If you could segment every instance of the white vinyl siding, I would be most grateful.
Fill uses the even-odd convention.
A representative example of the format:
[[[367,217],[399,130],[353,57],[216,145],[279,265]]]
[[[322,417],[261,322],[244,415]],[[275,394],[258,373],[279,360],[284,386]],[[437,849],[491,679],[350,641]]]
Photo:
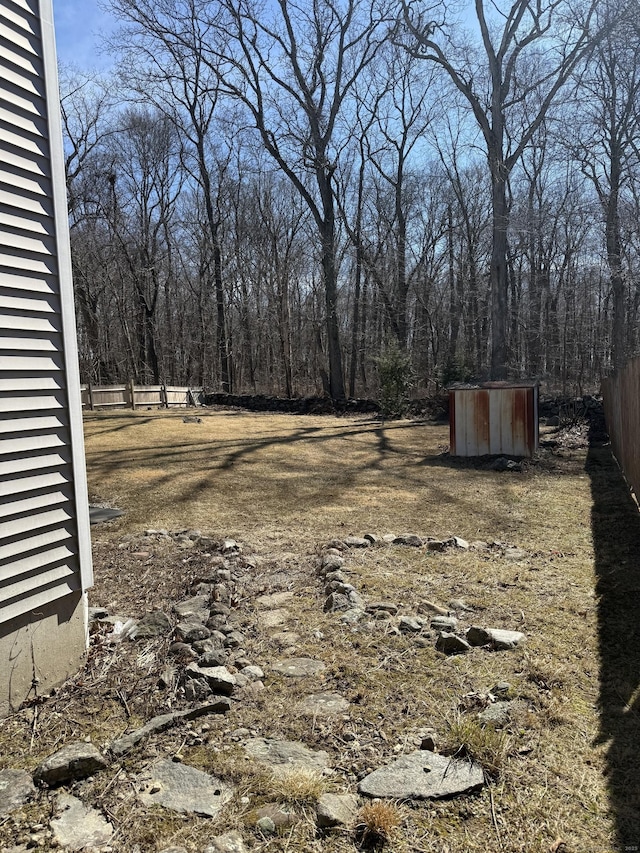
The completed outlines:
[[[91,584],[91,568],[74,317],[55,58],[50,0],[0,0],[0,624]]]

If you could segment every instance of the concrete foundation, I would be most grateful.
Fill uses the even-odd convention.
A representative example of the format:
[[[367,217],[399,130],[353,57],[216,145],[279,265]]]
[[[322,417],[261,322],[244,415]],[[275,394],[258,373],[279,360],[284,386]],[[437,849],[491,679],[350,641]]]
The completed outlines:
[[[76,672],[85,663],[87,647],[87,595],[77,592],[54,601],[47,605],[0,626],[0,717],[6,716],[20,706],[25,700],[47,694]]]

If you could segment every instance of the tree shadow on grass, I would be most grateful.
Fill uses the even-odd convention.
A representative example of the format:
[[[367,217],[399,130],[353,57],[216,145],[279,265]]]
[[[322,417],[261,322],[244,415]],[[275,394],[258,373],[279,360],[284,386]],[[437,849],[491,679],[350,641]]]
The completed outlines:
[[[600,728],[597,742],[607,745],[607,785],[618,850],[623,851],[640,851],[640,513],[608,445],[602,423],[594,418],[591,423],[589,448],[586,469],[591,481],[592,499],[592,532],[594,545],[598,615],[600,667],[600,683],[599,702]]]

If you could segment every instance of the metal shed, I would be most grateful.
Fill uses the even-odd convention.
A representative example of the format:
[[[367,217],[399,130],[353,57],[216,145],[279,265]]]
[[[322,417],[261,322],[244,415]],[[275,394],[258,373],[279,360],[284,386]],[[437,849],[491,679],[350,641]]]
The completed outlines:
[[[77,670],[86,652],[87,611],[85,590],[93,583],[87,494],[58,87],[51,0],[0,0],[0,717],[29,697],[45,692]]]
[[[538,384],[534,382],[513,383],[491,382],[478,386],[455,387],[449,390],[450,446],[451,455],[467,457],[489,455],[500,455],[524,457],[531,457],[538,448],[539,419],[538,414]]]

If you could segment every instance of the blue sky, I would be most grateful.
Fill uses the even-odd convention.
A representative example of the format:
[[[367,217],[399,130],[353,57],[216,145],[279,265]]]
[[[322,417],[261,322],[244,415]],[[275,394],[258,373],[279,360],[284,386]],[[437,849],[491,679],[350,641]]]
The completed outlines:
[[[110,33],[115,24],[113,18],[99,6],[97,0],[53,0],[53,6],[58,59],[65,64],[74,64],[83,69],[107,69],[111,64],[110,58],[100,53],[100,43],[101,35]]]

